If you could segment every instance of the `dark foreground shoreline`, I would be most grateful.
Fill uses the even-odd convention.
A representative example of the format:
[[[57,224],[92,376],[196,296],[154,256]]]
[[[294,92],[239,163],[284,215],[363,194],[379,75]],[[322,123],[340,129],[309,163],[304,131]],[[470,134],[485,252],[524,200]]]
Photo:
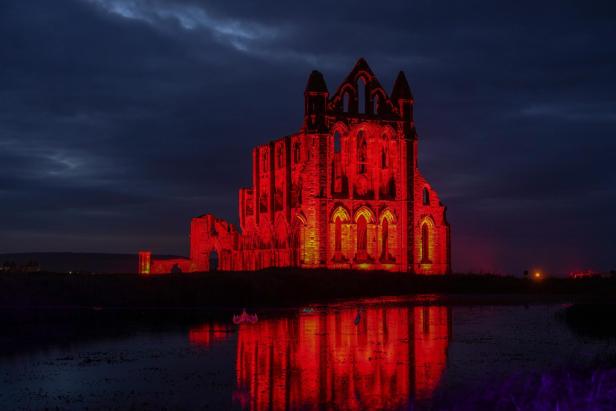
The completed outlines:
[[[479,303],[495,304],[557,302],[610,302],[616,295],[616,278],[594,278],[576,279],[548,278],[538,281],[527,279],[490,275],[457,274],[444,276],[415,276],[404,273],[310,270],[271,269],[253,272],[222,272],[166,275],[145,277],[132,274],[99,274],[21,273],[0,275],[0,310],[72,310],[189,309],[198,310],[276,307],[291,307],[305,304],[330,302],[343,299],[429,294],[437,295],[433,301],[450,304]]]

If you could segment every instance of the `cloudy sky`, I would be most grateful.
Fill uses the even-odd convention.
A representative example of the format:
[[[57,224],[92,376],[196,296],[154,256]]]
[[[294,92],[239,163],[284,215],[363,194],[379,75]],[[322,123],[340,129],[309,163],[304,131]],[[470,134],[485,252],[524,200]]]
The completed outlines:
[[[536,1],[498,2],[491,0],[442,1],[430,0],[387,2],[336,1],[74,0],[3,0],[0,9],[0,252],[43,251],[133,252],[144,247],[157,252],[187,254],[189,218],[208,211],[237,222],[237,187],[250,185],[250,150],[252,146],[296,131],[302,123],[304,83],[313,68],[322,71],[332,92],[360,56],[365,57],[383,84],[390,88],[398,70],[405,70],[416,99],[415,111],[420,140],[420,166],[447,206],[452,229],[454,271],[479,270],[518,274],[533,265],[561,273],[577,268],[616,269],[616,8],[611,1]]]

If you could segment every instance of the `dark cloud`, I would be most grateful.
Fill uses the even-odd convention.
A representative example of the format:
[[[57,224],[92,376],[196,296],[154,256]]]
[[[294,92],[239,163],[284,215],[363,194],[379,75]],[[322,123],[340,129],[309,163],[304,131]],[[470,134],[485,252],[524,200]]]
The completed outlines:
[[[0,250],[8,252],[55,250],[130,252],[150,245],[157,252],[186,253],[188,218],[209,211],[236,222],[236,188],[250,184],[250,149],[255,145],[296,131],[301,124],[303,88],[309,71],[315,68],[322,70],[332,91],[360,55],[366,57],[387,89],[399,69],[405,69],[416,98],[416,120],[420,131],[420,166],[448,206],[453,230],[454,268],[521,273],[522,269],[536,264],[560,272],[583,267],[615,269],[616,172],[612,163],[616,145],[616,41],[616,9],[611,2],[556,1],[503,3],[474,0],[462,2],[404,1],[376,5],[370,2],[246,2],[179,0],[106,0],[10,1],[0,3],[0,196],[3,217]]]

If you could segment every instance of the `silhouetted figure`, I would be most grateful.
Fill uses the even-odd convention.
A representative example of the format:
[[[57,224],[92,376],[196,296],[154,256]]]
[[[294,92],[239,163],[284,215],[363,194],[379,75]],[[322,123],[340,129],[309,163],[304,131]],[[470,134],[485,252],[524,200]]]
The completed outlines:
[[[183,273],[182,272],[182,271],[178,264],[177,263],[172,267],[171,272],[173,274]]]

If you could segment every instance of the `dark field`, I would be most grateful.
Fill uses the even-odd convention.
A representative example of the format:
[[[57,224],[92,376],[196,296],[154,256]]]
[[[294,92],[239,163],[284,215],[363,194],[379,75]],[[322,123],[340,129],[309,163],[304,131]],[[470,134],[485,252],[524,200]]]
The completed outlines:
[[[70,308],[206,308],[283,307],[306,303],[325,302],[342,299],[394,295],[439,294],[442,302],[450,303],[463,302],[511,303],[569,301],[608,301],[616,295],[616,278],[563,279],[559,278],[548,278],[538,281],[527,279],[489,275],[413,276],[405,273],[310,270],[265,270],[254,272],[220,272],[140,277],[134,274],[97,274],[23,273],[0,275],[0,307],[5,309]]]
[[[141,277],[134,274],[97,274],[32,273],[0,274],[0,306],[4,308],[70,307],[79,308],[134,308],[153,307],[162,308],[211,307],[288,306],[302,303],[331,301],[337,299],[393,295],[422,294],[430,293],[441,294],[450,299],[463,300],[484,296],[504,301],[515,298],[516,302],[566,299],[601,300],[616,296],[616,278],[563,279],[559,278],[548,278],[538,281],[520,278],[488,275],[413,276],[405,273],[310,270],[276,270],[250,272],[219,272]]]

